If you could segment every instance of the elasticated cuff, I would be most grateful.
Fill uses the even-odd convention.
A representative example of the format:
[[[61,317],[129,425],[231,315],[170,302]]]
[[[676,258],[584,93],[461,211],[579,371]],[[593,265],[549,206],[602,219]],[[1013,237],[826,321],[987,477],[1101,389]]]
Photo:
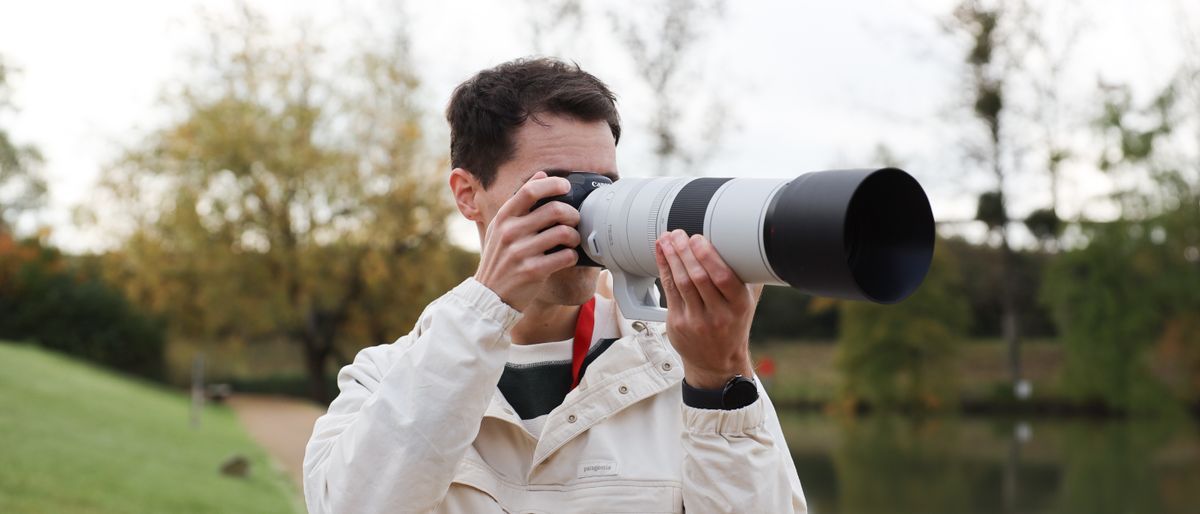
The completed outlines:
[[[743,408],[734,410],[723,410],[701,409],[683,405],[684,424],[687,430],[693,433],[714,433],[724,435],[739,435],[762,426],[765,421],[764,401],[761,395],[755,402]]]
[[[467,307],[479,312],[482,317],[493,320],[500,324],[506,333],[521,319],[522,313],[507,304],[493,291],[479,282],[473,276],[465,280],[452,290],[453,296]]]

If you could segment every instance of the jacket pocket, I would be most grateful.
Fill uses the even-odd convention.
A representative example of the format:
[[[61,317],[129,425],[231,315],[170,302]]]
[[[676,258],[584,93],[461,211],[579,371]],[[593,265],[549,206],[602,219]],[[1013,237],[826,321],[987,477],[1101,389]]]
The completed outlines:
[[[566,513],[609,514],[662,514],[683,512],[683,492],[678,483],[657,483],[627,482],[623,480],[610,482],[606,482],[549,488],[530,487],[522,496],[521,506],[528,508],[516,510],[523,513]]]

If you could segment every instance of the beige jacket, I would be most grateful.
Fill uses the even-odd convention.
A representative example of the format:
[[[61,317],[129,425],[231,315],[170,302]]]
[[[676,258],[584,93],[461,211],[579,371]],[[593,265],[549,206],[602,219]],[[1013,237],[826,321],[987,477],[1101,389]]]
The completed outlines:
[[[733,411],[695,409],[682,404],[680,387],[683,371],[679,358],[663,335],[663,325],[627,321],[618,315],[595,323],[618,323],[622,337],[590,365],[581,382],[548,416],[539,440],[527,431],[497,388],[510,346],[508,331],[522,316],[489,289],[470,278],[426,308],[413,331],[392,344],[365,349],[337,376],[341,393],[316,424],[304,460],[305,499],[310,513],[442,512],[465,513],[635,513],[724,512],[769,513],[806,512],[806,502],[774,409],[764,391],[753,405]]]

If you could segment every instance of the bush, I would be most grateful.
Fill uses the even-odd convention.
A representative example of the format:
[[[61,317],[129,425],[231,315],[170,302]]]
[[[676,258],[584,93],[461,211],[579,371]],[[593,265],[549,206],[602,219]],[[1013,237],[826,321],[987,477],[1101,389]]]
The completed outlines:
[[[1194,254],[1200,234],[1196,228],[1200,215],[1193,206],[1143,221],[1121,221],[1087,227],[1088,246],[1065,253],[1052,267],[1041,294],[1053,308],[1061,328],[1067,360],[1064,379],[1068,390],[1083,400],[1101,402],[1121,410],[1147,411],[1167,408],[1171,397],[1150,366],[1154,348],[1181,374],[1173,388],[1180,399],[1194,401],[1200,397],[1200,341],[1191,327],[1200,326],[1200,270]]]
[[[765,287],[759,302],[751,328],[750,337],[752,341],[795,340],[817,340],[832,341],[836,336],[838,309],[830,307],[828,299],[817,299],[798,290],[787,287]]]
[[[843,302],[837,364],[844,377],[843,396],[851,404],[863,401],[881,407],[908,406],[931,409],[943,407],[954,398],[954,361],[956,345],[961,341],[969,318],[957,264],[939,241],[929,274],[920,288],[913,296],[895,305],[879,305],[862,302]]]
[[[84,358],[118,370],[160,380],[164,375],[165,325],[160,319],[138,312],[117,289],[89,274],[72,271],[58,252],[35,241],[16,243],[6,234],[0,233],[0,338],[33,341],[45,347]]]
[[[937,241],[958,265],[962,283],[962,290],[970,313],[967,334],[971,338],[1002,338],[1002,301],[1000,291],[1006,280],[1012,281],[1013,292],[1019,318],[1021,337],[1038,338],[1056,337],[1057,333],[1050,310],[1038,301],[1038,292],[1048,264],[1054,256],[1039,250],[1016,250],[1012,258],[1012,273],[1006,278],[1002,272],[1001,250],[984,244],[972,244],[956,237]]]

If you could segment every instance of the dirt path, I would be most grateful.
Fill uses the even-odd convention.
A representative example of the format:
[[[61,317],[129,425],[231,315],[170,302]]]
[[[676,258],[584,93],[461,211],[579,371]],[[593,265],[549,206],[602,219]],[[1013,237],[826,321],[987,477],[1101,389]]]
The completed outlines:
[[[316,419],[325,412],[324,408],[310,402],[287,397],[243,394],[236,394],[227,401],[252,438],[266,449],[273,459],[281,465],[299,489],[302,490],[302,466],[305,447],[310,437]]]

